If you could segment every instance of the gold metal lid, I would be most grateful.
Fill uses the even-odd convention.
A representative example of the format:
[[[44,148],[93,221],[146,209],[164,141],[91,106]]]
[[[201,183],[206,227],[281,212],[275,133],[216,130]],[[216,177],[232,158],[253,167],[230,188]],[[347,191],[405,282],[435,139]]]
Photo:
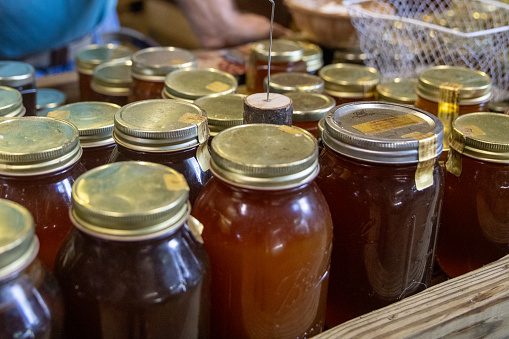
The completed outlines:
[[[179,70],[169,73],[165,79],[165,87],[162,95],[169,97],[173,97],[191,100],[195,100],[201,97],[211,95],[218,95],[235,93],[237,89],[238,83],[234,76],[226,72],[210,68],[208,69],[187,69]]]
[[[113,137],[116,143],[130,149],[151,152],[168,152],[193,147],[206,142],[209,136],[206,113],[197,105],[179,100],[167,99],[152,99],[132,103],[124,106],[115,114]]]
[[[292,121],[317,121],[325,117],[326,113],[335,107],[336,103],[334,99],[327,95],[317,93],[295,92],[284,93],[285,95],[291,98],[293,105],[293,112]]]
[[[39,244],[34,229],[34,221],[32,216],[26,208],[17,203],[4,199],[0,199],[0,279],[4,279],[10,275],[20,271],[34,260],[39,248]]]
[[[509,100],[505,99],[507,100],[497,101],[490,101],[488,104],[489,111],[499,113],[504,113],[509,110]]]
[[[105,95],[118,96],[125,96],[129,95],[130,87],[132,81],[131,74],[131,67],[132,63],[129,59],[128,61],[114,61],[106,62],[98,66],[94,69],[91,87],[94,91]]]
[[[324,88],[324,81],[319,76],[296,72],[283,72],[271,75],[270,88],[270,92],[283,94],[289,92],[311,92],[322,93]],[[267,89],[268,76],[264,78],[264,88]]]
[[[271,53],[271,62],[295,62],[301,60],[304,54],[304,50],[302,45],[298,42],[282,39],[274,39],[273,41]],[[252,45],[252,51],[258,59],[268,61],[269,57],[269,53],[270,41],[266,40]]]
[[[318,134],[320,139],[323,139],[323,133],[325,126],[325,118],[323,118],[319,120],[318,125]]]
[[[71,218],[78,229],[97,237],[122,241],[131,241],[157,237],[172,232],[183,224],[189,216],[190,206],[188,202],[189,188],[184,176],[176,171],[166,166],[147,162],[128,161],[103,165],[87,172],[79,177],[72,186]]]
[[[423,98],[429,100],[436,102],[440,99],[440,86],[445,83],[453,83],[460,86],[459,95],[459,104],[463,105],[478,104],[489,100],[492,95],[492,79],[485,73],[464,67],[452,66],[436,66],[427,69],[421,72],[418,77],[417,94]]]
[[[13,88],[4,86],[0,86],[0,116],[5,117],[20,117],[25,115],[26,110],[23,104],[22,97],[21,93],[17,90]]]
[[[48,112],[47,116],[53,118],[65,120],[73,124],[78,129],[81,146],[85,148],[94,147],[113,144],[114,142],[112,135],[115,113],[121,108],[117,104],[102,102],[78,102],[61,106],[54,110]]]
[[[77,72],[92,75],[95,68],[99,65],[105,62],[115,60],[119,61],[131,59],[132,50],[128,47],[122,45],[110,44],[104,45],[89,45],[85,46],[77,52],[75,59]]]
[[[417,85],[417,79],[413,78],[405,79],[401,79],[397,78],[393,80],[381,83],[377,85],[378,99],[382,101],[404,104],[413,105],[417,99],[416,89]]]
[[[246,187],[265,190],[290,188],[304,184],[314,179],[318,172],[318,154],[317,141],[309,132],[297,127],[268,124],[251,124],[232,127],[221,132],[211,140],[211,169],[215,175],[235,186]]]
[[[162,82],[167,74],[176,70],[182,69],[195,68],[197,65],[197,60],[195,54],[192,52],[184,49],[173,47],[149,47],[151,48],[142,49],[132,55],[132,76],[136,78]]]
[[[304,49],[303,53],[302,60],[306,62],[307,66],[307,72],[312,73],[310,72],[315,72],[322,68],[324,64],[323,55],[323,51],[318,45],[311,43],[304,42],[300,42]]]
[[[453,123],[450,147],[458,152],[473,158],[491,162],[509,163],[509,115],[494,113],[470,113],[458,117]]]
[[[35,70],[33,66],[29,64],[24,62],[14,61],[0,61],[0,86],[18,87],[27,85],[35,82]]]
[[[65,103],[67,96],[64,92],[56,89],[46,88],[38,88],[36,95],[36,110],[42,110],[55,108]]]
[[[0,173],[12,176],[17,176],[41,174],[55,172],[71,165],[79,160],[82,153],[77,128],[69,122],[45,117],[15,117],[11,118],[0,118],[0,169]]]
[[[195,101],[195,104],[200,107],[206,112],[210,133],[215,136],[219,132],[230,127],[240,125],[243,123],[244,104],[244,99],[247,95],[237,94],[225,94],[227,95],[207,96],[200,98]]]
[[[334,96],[345,97],[368,97],[373,96],[376,92],[376,86],[381,82],[381,75],[376,69],[362,65],[350,64],[343,63],[345,64],[334,64],[328,65],[319,70],[319,75],[325,82],[325,91],[333,93]]]

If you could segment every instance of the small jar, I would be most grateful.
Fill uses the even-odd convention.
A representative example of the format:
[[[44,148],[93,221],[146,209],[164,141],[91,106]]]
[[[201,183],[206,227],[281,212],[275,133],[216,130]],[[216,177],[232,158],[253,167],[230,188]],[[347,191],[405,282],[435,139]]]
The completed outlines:
[[[303,47],[300,43],[288,40],[280,39],[274,39],[271,52],[271,75],[273,74],[292,71],[306,73],[307,67],[306,61],[302,60],[304,53]],[[253,44],[246,70],[246,82],[247,92],[251,94],[263,92],[264,88],[264,80],[268,73],[269,51],[270,42],[269,40]]]
[[[456,277],[487,264],[509,254],[509,133],[509,116],[495,113],[469,113],[459,117],[453,122],[449,155],[446,165],[444,199],[437,248],[437,261],[444,272],[450,277]]]
[[[26,111],[25,107],[23,105],[23,101],[21,93],[17,90],[10,87],[0,86],[0,117],[21,117],[25,115]]]
[[[416,86],[417,88],[417,79],[413,78],[404,79],[396,78],[395,80],[380,83],[376,88],[377,90],[377,99],[381,101],[403,104],[410,105],[414,105],[417,99]]]
[[[189,217],[188,186],[181,174],[163,165],[135,162],[123,162],[99,167],[81,176],[73,185],[72,202],[70,217],[74,227],[59,253],[56,274],[62,288],[66,305],[66,338],[165,338],[169,336],[181,338],[192,338],[207,337],[209,310],[209,263],[199,235],[200,224]]]
[[[250,124],[230,128],[218,134],[211,142],[211,168],[214,175],[200,194],[191,213],[204,224],[203,236],[204,244],[210,259],[211,271],[211,334],[218,338],[306,338],[320,333],[323,328],[332,235],[332,224],[329,209],[322,194],[314,182],[318,169],[316,139],[301,128],[268,124]]]
[[[120,109],[120,106],[115,104],[102,102],[80,102],[62,106],[55,110],[49,112],[48,117],[65,120],[76,126],[79,132],[80,143],[83,150],[81,162],[86,169],[89,170],[102,165],[107,164],[115,147],[115,143],[112,137],[115,113]]]
[[[269,85],[267,76],[264,80],[264,89],[266,90],[268,84],[269,86],[270,92],[284,94],[288,92],[303,92],[322,93],[324,89],[324,81],[319,76],[296,72],[287,72],[283,73],[277,73],[271,76]]]
[[[303,54],[302,59],[306,64],[307,74],[317,75],[319,69],[323,67],[324,63],[323,56],[323,51],[318,45],[311,43],[303,42],[299,42],[303,47]]]
[[[0,197],[19,203],[29,210],[35,221],[35,230],[40,242],[39,258],[48,268],[53,269],[55,259],[58,249],[70,228],[67,215],[71,197],[71,187],[75,179],[86,170],[79,161],[82,153],[80,146],[77,127],[67,122],[44,117],[22,117],[20,118],[0,118],[0,125],[0,187]]]
[[[195,104],[204,110],[206,114],[210,133],[209,142],[216,135],[227,128],[243,124],[244,102],[246,95],[238,94],[225,94],[227,95],[211,96],[207,96],[200,98],[195,101]]]
[[[376,94],[376,86],[381,82],[381,75],[376,69],[362,65],[348,64],[332,64],[324,67],[319,71],[319,76],[325,81],[325,88],[324,93],[333,97],[338,105],[351,102],[375,100]]]
[[[189,199],[193,204],[196,196],[211,176],[209,168],[209,160],[210,156],[207,145],[209,134],[205,112],[199,107],[193,104],[178,100],[166,99],[151,99],[128,104],[120,109],[115,115],[113,137],[117,145],[109,161],[116,162],[131,160],[152,162],[166,165],[176,170],[184,175],[190,188]]]
[[[64,324],[63,303],[60,289],[56,280],[40,262],[36,257],[39,249],[39,242],[34,233],[34,221],[27,209],[16,203],[0,198],[0,322],[0,337],[5,339],[16,338],[62,338],[63,322]]]
[[[333,98],[325,94],[301,92],[292,92],[284,94],[292,100],[293,106],[292,125],[297,126],[306,130],[312,134],[317,138],[319,137],[318,128],[318,123],[320,119],[324,118],[327,112],[335,107],[336,104]]]
[[[91,85],[91,89],[95,92],[95,100],[115,104],[122,106],[127,104],[132,80],[131,75],[131,60],[126,61],[119,61],[105,62],[94,69]]]
[[[407,105],[379,102],[358,102],[340,106],[326,114],[323,134],[324,148],[319,158],[320,168],[317,182],[325,196],[331,210],[334,227],[334,241],[332,253],[326,319],[326,325],[332,327],[421,291],[430,285],[433,269],[435,244],[443,192],[443,172],[437,160],[442,150],[442,139],[443,127],[439,119],[426,112]]]
[[[36,115],[36,92],[37,92],[35,80],[35,71],[34,67],[27,63],[15,61],[0,61],[0,86],[5,86],[13,88],[17,90],[21,93],[23,100],[23,106],[25,107],[27,116],[32,116]]]
[[[128,101],[131,102],[149,99],[160,99],[165,85],[165,76],[176,70],[195,68],[197,65],[197,60],[194,53],[181,48],[169,47],[152,47],[140,50],[132,55],[132,70],[131,75],[132,77],[131,90]]]
[[[45,88],[41,88],[37,90],[36,103],[36,110],[37,108],[36,116],[47,116],[48,112],[64,104],[67,99],[67,95],[63,92],[55,89]]]
[[[96,100],[94,91],[92,90],[91,85],[94,69],[101,64],[108,61],[122,61],[129,60],[132,53],[131,49],[122,45],[108,44],[106,45],[87,45],[78,51],[75,58],[76,68],[78,74],[79,88],[81,101],[91,101]]]

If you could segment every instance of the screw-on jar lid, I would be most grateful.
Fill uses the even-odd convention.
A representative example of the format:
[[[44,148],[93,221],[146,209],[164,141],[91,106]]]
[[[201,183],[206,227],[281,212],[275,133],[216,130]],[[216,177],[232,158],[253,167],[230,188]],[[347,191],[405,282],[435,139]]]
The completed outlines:
[[[463,154],[473,158],[491,162],[509,163],[509,115],[494,113],[471,113],[460,116],[453,122],[450,147]]]
[[[405,79],[401,79],[397,78],[393,80],[381,83],[377,86],[378,98],[381,101],[412,105],[413,105],[417,99],[416,86],[417,88],[417,79],[413,78]]]
[[[295,62],[303,59],[304,52],[304,48],[300,43],[293,41],[282,39],[274,39],[273,41],[271,53],[271,62]],[[269,53],[270,41],[266,40],[252,45],[252,50],[255,54],[258,59],[268,61],[269,57]]]
[[[39,249],[39,244],[34,232],[34,222],[32,216],[26,208],[14,202],[0,198],[0,279],[4,279],[10,275],[17,272],[25,267],[33,261]]]
[[[306,62],[307,66],[307,72],[311,73],[316,71],[323,67],[324,63],[323,56],[323,51],[318,45],[311,43],[300,42],[304,49],[303,53],[302,60]]]
[[[271,75],[270,82],[270,92],[283,94],[289,92],[310,92],[323,93],[324,81],[319,76],[296,72],[283,72]],[[264,88],[267,89],[268,75],[264,80]]]
[[[208,69],[187,69],[179,70],[169,73],[165,79],[165,87],[163,93],[166,97],[173,97],[191,100],[195,100],[201,97],[211,95],[218,95],[235,93],[238,86],[238,82],[234,76],[226,72],[210,68]]]
[[[158,80],[162,82],[167,74],[176,70],[182,69],[193,68],[197,67],[197,60],[194,53],[184,49],[172,47],[152,47],[140,50],[133,54],[132,59],[132,76],[137,78],[149,80]]]
[[[420,73],[418,79],[417,94],[423,98],[431,101],[438,102],[440,98],[440,93],[441,85],[448,83],[456,84],[460,86],[459,93],[459,105],[466,105],[477,104],[490,100],[492,93],[492,79],[485,73],[464,67],[452,66],[436,66],[427,69]]]
[[[16,61],[0,61],[0,86],[19,87],[31,84],[35,82],[35,70],[33,66],[27,63]]]
[[[505,113],[508,109],[509,111],[509,100],[505,99],[507,100],[497,101],[491,101],[488,103],[488,107],[490,112],[503,113]]]
[[[131,74],[131,60],[126,61],[114,61],[106,62],[96,67],[93,72],[93,76],[91,84],[91,88],[96,92],[106,95],[115,96],[125,96],[129,95],[130,87],[132,81]]]
[[[325,128],[323,132],[323,142],[334,151],[350,157],[371,162],[397,164],[421,162],[435,158],[443,151],[443,126],[438,118],[429,113],[407,105],[383,102],[357,102],[338,106],[335,110],[330,110],[325,119]],[[423,146],[427,146],[426,155],[419,153]]]
[[[115,113],[121,108],[117,104],[102,102],[79,102],[60,106],[55,110],[48,112],[47,116],[53,118],[65,120],[73,124],[78,129],[81,146],[85,148],[90,147],[95,147],[113,144],[114,142],[112,135]]]
[[[41,174],[55,172],[73,164],[80,159],[82,152],[80,145],[77,128],[69,122],[45,117],[16,117],[12,118],[0,118],[0,161],[0,173],[13,176]]]
[[[246,95],[238,94],[225,94],[227,95],[207,96],[200,98],[195,101],[195,104],[203,109],[206,113],[209,127],[211,135],[215,135],[219,132],[227,128],[243,124],[244,102]]]
[[[325,118],[323,118],[319,120],[318,125],[318,135],[320,139],[323,139],[323,133],[325,126]]]
[[[152,99],[132,103],[124,106],[115,114],[113,137],[117,143],[129,149],[151,152],[168,152],[193,147],[207,141],[209,134],[206,113],[197,105],[178,100],[168,99]]]
[[[259,189],[280,189],[298,186],[313,180],[318,172],[318,151],[316,139],[309,132],[297,127],[268,124],[249,124],[229,128],[221,132],[211,141],[211,169],[216,176],[234,185]]]
[[[36,109],[39,110],[50,109],[55,108],[65,103],[67,97],[65,93],[61,91],[55,89],[45,88],[41,88],[37,90],[36,97]]]
[[[76,55],[76,68],[79,72],[92,75],[95,68],[99,65],[105,62],[115,60],[119,61],[124,60],[129,60],[133,51],[127,46],[111,44],[107,44],[105,45],[88,45],[79,50]]]
[[[381,75],[376,69],[361,65],[340,63],[328,65],[319,70],[319,75],[325,82],[325,90],[335,94],[333,96],[344,97],[372,97],[376,92],[376,86],[381,82]]]
[[[22,97],[21,93],[17,90],[10,87],[0,86],[0,116],[5,117],[19,117],[24,116],[26,111],[23,105]]]
[[[103,165],[87,172],[79,177],[73,185],[72,192],[71,216],[76,226],[81,230],[97,237],[118,240],[128,240],[147,238],[153,238],[173,231],[184,223],[189,215],[190,207],[188,203],[189,187],[183,175],[164,165],[146,162],[127,161]]]
[[[336,106],[335,100],[331,97],[327,95],[317,93],[295,92],[284,93],[285,95],[292,99],[293,109],[292,121],[317,121],[325,117],[326,113]]]

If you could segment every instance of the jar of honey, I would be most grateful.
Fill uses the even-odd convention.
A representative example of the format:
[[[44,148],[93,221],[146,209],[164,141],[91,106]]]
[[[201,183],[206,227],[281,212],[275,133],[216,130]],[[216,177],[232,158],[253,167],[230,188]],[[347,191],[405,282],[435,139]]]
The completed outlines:
[[[318,334],[323,328],[330,253],[332,240],[332,223],[327,203],[313,180],[318,171],[316,138],[301,128],[268,124],[251,124],[228,128],[219,134],[211,142],[211,168],[214,175],[200,194],[191,213],[204,224],[203,239],[210,260],[211,270],[211,336],[218,338],[306,338]]]
[[[119,61],[105,62],[94,69],[91,85],[91,89],[95,92],[95,100],[98,101],[116,104],[122,106],[127,104],[132,80],[131,75],[131,60],[126,61]]]
[[[381,82],[381,75],[376,69],[361,65],[342,63],[328,65],[319,70],[319,76],[325,81],[324,93],[333,97],[338,105],[351,102],[375,100],[376,96],[376,86]]]
[[[205,111],[207,116],[208,125],[210,133],[209,142],[216,135],[227,128],[243,124],[244,102],[246,95],[238,94],[228,94],[224,95],[215,95],[202,97],[196,100],[194,103]]]
[[[318,76],[305,73],[295,72],[286,72],[282,73],[277,73],[271,76],[269,85],[267,76],[264,80],[264,89],[266,90],[268,84],[271,93],[277,93],[284,94],[288,92],[305,92],[322,93],[324,90],[324,81]]]
[[[166,75],[176,70],[194,68],[197,66],[197,60],[194,53],[181,48],[169,47],[150,47],[139,51],[133,54],[131,75],[132,77],[131,90],[128,101],[131,102],[149,99],[160,99],[164,88]]]
[[[5,86],[13,88],[19,91],[22,95],[23,105],[26,110],[26,115],[31,116],[36,115],[36,94],[37,90],[35,80],[35,71],[34,67],[27,63],[16,61],[0,61],[0,86]]]
[[[495,113],[469,113],[459,117],[453,122],[449,155],[446,165],[444,197],[440,229],[437,247],[437,261],[444,272],[450,277],[456,277],[496,260],[509,253],[509,133],[509,116]]]
[[[190,188],[189,199],[193,204],[196,197],[210,177],[209,162],[210,155],[207,145],[209,134],[206,115],[202,109],[194,104],[178,100],[166,99],[151,99],[128,104],[120,109],[115,115],[113,137],[117,144],[109,162],[117,162],[131,160],[152,162],[166,165],[183,174]]]
[[[34,220],[27,209],[16,203],[0,198],[0,338],[62,338],[62,334],[64,318],[63,309],[63,302],[60,289],[56,280],[36,257],[39,249],[39,242],[34,233]]]
[[[62,105],[66,102],[67,98],[67,94],[57,89],[45,88],[39,88],[37,92],[36,101],[36,110],[37,108],[36,116],[47,116],[48,112],[55,109],[57,107]]]
[[[417,99],[416,86],[417,88],[417,79],[412,78],[403,79],[397,78],[390,81],[383,82],[377,85],[377,99],[381,101],[397,103],[409,105],[414,105]]]
[[[290,92],[284,94],[292,100],[293,108],[292,125],[305,129],[318,139],[319,135],[318,128],[318,123],[320,119],[324,118],[326,114],[329,110],[333,109],[336,104],[335,100],[331,97],[325,94],[302,92]]]
[[[61,106],[54,110],[49,112],[47,116],[68,121],[78,128],[80,141],[83,151],[81,162],[86,169],[89,170],[108,163],[110,157],[115,147],[115,143],[112,136],[114,121],[114,115],[121,107],[115,104],[102,102],[79,102]]]
[[[324,63],[323,56],[323,50],[317,45],[312,43],[306,42],[299,42],[303,47],[303,54],[302,59],[306,64],[306,69],[308,74],[317,75],[318,70],[323,67]]]
[[[297,42],[283,39],[274,39],[272,45],[271,56],[271,74],[286,72],[298,72],[307,73],[307,66],[306,61],[302,60],[304,53],[303,45]],[[270,43],[268,40],[253,44],[249,60],[246,69],[246,89],[249,94],[259,93],[264,91],[264,80],[268,73],[269,51]]]
[[[70,217],[74,227],[59,253],[56,269],[56,274],[62,288],[66,305],[66,338],[165,338],[169,337],[188,338],[207,337],[209,310],[209,264],[200,236],[201,225],[189,216],[188,187],[182,174],[163,165],[144,162],[122,162],[102,166],[90,171],[79,177],[73,186]]]
[[[48,268],[52,269],[58,249],[70,228],[67,215],[71,197],[71,187],[74,181],[78,176],[86,171],[79,161],[82,153],[77,128],[68,122],[44,117],[23,117],[19,118],[0,118],[0,180],[0,197],[16,202],[27,208],[32,215],[36,225],[35,230],[40,242],[39,258]]]
[[[205,96],[231,94],[236,92],[238,85],[236,78],[232,75],[226,72],[211,68],[207,69],[185,69],[173,71],[167,75],[164,81],[164,89],[161,93],[160,97],[168,99],[178,99],[191,102]]]
[[[436,161],[442,150],[443,127],[439,119],[426,112],[407,105],[379,102],[359,102],[342,105],[326,114],[323,135],[324,148],[320,156],[320,172],[317,181],[329,204],[334,224],[334,241],[332,253],[326,317],[326,325],[331,327],[421,291],[430,285],[434,260],[434,252],[443,192],[443,171]]]
[[[92,90],[91,85],[94,69],[101,64],[108,61],[125,61],[130,59],[132,51],[129,47],[121,45],[108,44],[106,45],[87,45],[78,51],[75,58],[76,69],[78,74],[79,88],[81,101],[91,101],[96,100],[94,91]]]
[[[17,90],[10,87],[0,86],[0,117],[21,117],[25,115],[26,111],[25,107],[23,106],[23,102],[21,93]]]

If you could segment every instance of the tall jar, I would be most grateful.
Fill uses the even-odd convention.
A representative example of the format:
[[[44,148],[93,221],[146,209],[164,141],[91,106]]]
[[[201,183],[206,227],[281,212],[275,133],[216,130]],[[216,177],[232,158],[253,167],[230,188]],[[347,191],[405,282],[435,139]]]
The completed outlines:
[[[37,90],[35,80],[35,71],[34,67],[27,63],[16,61],[0,61],[0,86],[5,86],[13,88],[19,91],[22,95],[23,105],[26,109],[26,115],[31,116],[36,115],[36,94]]]
[[[35,230],[40,242],[39,258],[48,268],[53,269],[55,259],[58,249],[70,228],[67,215],[71,197],[71,187],[74,181],[85,169],[79,160],[82,152],[76,127],[65,121],[42,117],[23,117],[21,118],[0,118],[0,125],[0,187],[0,197],[19,203],[29,210],[33,217],[36,225]]]
[[[46,338],[50,339],[63,338],[62,333],[64,320],[63,307],[63,302],[60,289],[56,280],[36,257],[39,249],[39,242],[34,233],[34,221],[28,210],[16,203],[0,198],[0,337],[5,339],[26,338]]]
[[[129,160],[142,161],[147,161],[166,165],[183,174],[190,188],[189,199],[193,204],[199,192],[211,176],[209,165],[210,156],[207,145],[209,134],[206,115],[204,111],[196,105],[179,100],[157,99],[152,99],[129,104],[121,108],[115,115],[113,137],[117,144],[109,162],[117,162]]]
[[[305,129],[317,138],[319,137],[318,122],[325,117],[326,113],[330,110],[333,109],[336,104],[333,98],[325,94],[301,92],[290,92],[284,94],[292,100],[293,108],[292,125]]]
[[[434,260],[434,254],[443,189],[443,171],[436,161],[442,150],[443,126],[437,118],[428,113],[406,105],[378,102],[361,102],[341,105],[326,115],[323,135],[324,147],[319,159],[321,170],[316,181],[324,194],[331,209],[334,226],[334,242],[332,254],[328,296],[326,325],[331,327],[421,291],[430,285]]]
[[[446,165],[445,188],[440,230],[437,247],[437,261],[444,272],[450,277],[456,277],[496,260],[509,253],[509,116],[495,113],[469,113],[459,117],[453,122],[449,157]]]
[[[4,86],[0,86],[0,117],[21,117],[25,115],[26,111],[25,107],[24,107],[21,93],[17,90],[9,87]]]
[[[115,145],[112,135],[115,114],[121,107],[116,104],[101,102],[79,102],[60,106],[59,108],[49,112],[47,116],[68,121],[78,128],[80,143],[83,151],[81,162],[86,169],[89,170],[108,163],[114,149]]]
[[[323,329],[328,276],[332,238],[332,223],[330,213],[324,197],[313,181],[318,171],[316,139],[301,128],[268,124],[251,124],[230,128],[218,134],[211,142],[211,167],[214,175],[200,194],[191,213],[204,224],[203,239],[211,264],[211,335],[217,338],[302,338],[314,336]]]
[[[123,162],[99,167],[81,176],[73,185],[72,202],[70,217],[74,227],[59,252],[56,274],[62,288],[66,305],[66,338],[72,338],[190,338],[207,337],[209,310],[209,263],[199,235],[200,224],[189,218],[188,187],[182,175],[166,166],[151,163]]]
[[[132,102],[149,99],[160,99],[163,90],[166,75],[176,70],[194,68],[197,66],[197,60],[194,53],[181,48],[169,47],[153,47],[140,50],[132,55],[132,70],[131,74],[132,78],[131,89],[128,102]]]
[[[207,120],[210,133],[209,142],[210,144],[211,139],[220,132],[230,127],[237,126],[243,124],[244,102],[246,95],[238,94],[227,94],[217,96],[213,95],[200,98],[195,101],[195,104],[204,110],[207,116]]]
[[[307,73],[307,66],[306,61],[302,60],[304,53],[303,47],[300,43],[293,41],[281,39],[273,40],[271,55],[271,74],[293,71]],[[264,80],[268,73],[269,52],[270,42],[267,40],[252,45],[250,57],[246,69],[246,89],[249,94],[259,93],[264,91]]]
[[[116,104],[122,106],[127,104],[132,80],[131,75],[131,60],[126,61],[119,61],[105,62],[94,69],[91,84],[91,88],[95,94],[95,100],[105,102]]]
[[[288,92],[304,92],[323,93],[324,89],[324,81],[319,77],[320,76],[297,72],[286,72],[282,73],[277,73],[271,76],[269,85],[267,76],[264,80],[264,89],[266,90],[268,85],[271,93],[277,93],[284,94]]]

